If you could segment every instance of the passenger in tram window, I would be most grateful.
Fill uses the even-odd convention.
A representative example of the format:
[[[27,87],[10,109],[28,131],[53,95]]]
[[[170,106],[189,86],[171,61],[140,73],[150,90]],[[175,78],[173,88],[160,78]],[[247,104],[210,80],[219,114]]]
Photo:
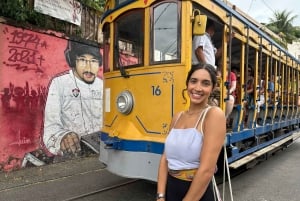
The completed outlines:
[[[186,90],[190,100],[189,109],[186,111],[182,111],[175,115],[171,121],[170,130],[165,142],[165,150],[161,157],[158,173],[157,196],[157,201],[181,201],[192,200],[209,201],[214,200],[214,194],[211,180],[216,170],[216,164],[225,139],[226,131],[226,120],[224,112],[218,107],[208,105],[208,100],[217,82],[216,72],[213,66],[208,64],[199,64],[192,67],[186,79]]]
[[[300,106],[300,81],[297,79],[297,75],[295,75],[296,85],[295,83],[296,86],[295,91],[296,89],[295,95],[295,99],[296,103],[294,103],[298,106]],[[298,83],[298,88],[299,86],[298,91],[298,95],[297,92],[297,81]]]
[[[229,63],[230,64],[228,57],[227,59],[226,76],[226,82],[227,82],[230,84],[227,86],[228,90],[229,98],[226,102],[226,104],[225,115],[227,119],[230,115],[233,109],[235,103],[236,95],[236,86],[237,78],[235,73],[231,71],[229,71],[230,69]]]
[[[217,67],[217,82],[215,87],[209,98],[209,105],[214,106],[220,106],[220,96],[221,90],[220,92],[221,88],[222,78],[221,68],[219,67]]]
[[[236,86],[235,95],[236,95],[234,104],[241,104],[237,101],[239,101],[239,96],[241,88],[240,90],[240,83],[239,85],[240,81],[240,76],[239,67],[235,66],[234,66],[230,69],[232,69],[232,71],[236,76]]]
[[[275,76],[273,75],[271,75],[271,78],[268,83],[268,90],[267,88],[268,96],[268,102],[269,104],[273,104],[275,89],[274,80],[275,82]]]
[[[239,67],[235,66],[233,66],[232,69],[231,69],[234,74],[235,72],[235,74],[237,78],[237,83],[239,81],[240,77]]]
[[[247,70],[248,74],[248,77],[246,83],[246,100],[248,105],[253,104],[254,94],[254,73],[250,65]]]
[[[289,93],[291,96],[292,98],[292,96],[296,98],[293,99],[295,100],[295,104],[298,104],[298,101],[296,101],[297,91],[297,78],[295,74],[292,78],[291,76],[291,79],[289,83]],[[289,104],[293,104],[292,102]],[[291,99],[290,99],[291,101],[293,100]]]
[[[277,84],[276,83],[275,87],[276,101],[279,102],[281,102],[282,98],[281,100],[281,76],[276,76],[276,80]]]
[[[217,78],[218,78],[222,76],[222,72],[220,67],[218,67],[217,70]],[[219,84],[220,84],[220,83],[219,82]]]
[[[291,80],[289,82],[289,93],[296,94],[297,82],[296,78],[293,79],[292,77]]]
[[[298,95],[297,102],[297,106],[300,106],[300,88],[298,88]]]
[[[102,127],[102,101],[103,81],[98,77],[98,73],[102,65],[102,58],[99,47],[94,47],[70,40],[65,51],[65,58],[71,70],[61,73],[52,79],[49,88],[45,109],[43,142],[48,151],[55,155],[64,156],[64,157],[73,156],[80,154],[84,151],[81,146],[80,141],[83,137],[96,132]]]
[[[253,71],[251,66],[249,65],[247,69],[247,72],[248,76],[246,82],[245,99],[243,104],[244,106],[244,113],[243,118],[245,122],[247,122],[247,118],[248,112],[252,104],[253,106],[254,102],[254,76]]]
[[[260,111],[260,107],[265,103],[264,91],[265,93],[265,76],[266,75],[262,74],[262,79],[261,77],[260,85],[257,87],[259,88],[258,91],[258,97],[259,95],[257,102],[257,113],[261,112]]]
[[[296,76],[292,77],[291,75],[291,78],[289,82],[289,91],[290,97],[296,97],[297,92],[296,88],[297,90],[297,80]],[[293,100],[291,99],[290,99],[291,101]],[[292,104],[292,102],[289,103]]]
[[[213,65],[216,69],[216,59],[218,59],[222,54],[221,48],[217,49],[214,45],[212,41],[212,38],[215,32],[215,26],[214,22],[210,19],[207,20],[207,21],[205,34],[201,35],[194,35],[193,37],[192,50],[192,63],[193,65],[201,63],[207,63]]]

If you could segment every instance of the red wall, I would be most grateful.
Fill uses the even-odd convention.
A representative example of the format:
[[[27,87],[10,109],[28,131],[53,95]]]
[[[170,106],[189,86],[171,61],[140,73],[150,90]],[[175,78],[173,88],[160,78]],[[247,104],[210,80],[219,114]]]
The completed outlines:
[[[47,87],[51,78],[58,73],[70,69],[65,60],[64,51],[67,45],[67,40],[57,33],[53,34],[41,33],[15,27],[0,23],[0,93],[1,97],[0,114],[0,170],[8,171],[21,168],[24,161],[25,154],[30,152],[40,159],[46,155],[41,145],[43,113],[45,100],[47,95]],[[98,76],[102,77],[102,70]]]

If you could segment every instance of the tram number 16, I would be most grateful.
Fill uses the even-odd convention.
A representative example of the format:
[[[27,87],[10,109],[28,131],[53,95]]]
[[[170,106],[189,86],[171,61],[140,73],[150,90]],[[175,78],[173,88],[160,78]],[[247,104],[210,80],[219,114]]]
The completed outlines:
[[[161,94],[161,90],[159,86],[152,86],[152,95],[155,96],[160,96]]]

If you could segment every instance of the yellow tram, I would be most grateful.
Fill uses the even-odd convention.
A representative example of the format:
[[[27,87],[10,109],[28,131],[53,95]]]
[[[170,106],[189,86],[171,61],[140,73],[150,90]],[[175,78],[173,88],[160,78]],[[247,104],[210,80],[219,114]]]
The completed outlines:
[[[167,134],[172,116],[177,112],[187,109],[188,105],[183,101],[182,91],[185,87],[185,78],[192,65],[192,42],[194,34],[203,34],[206,19],[214,20],[216,28],[213,40],[215,46],[222,48],[222,56],[216,64],[221,73],[219,79],[218,104],[225,111],[229,95],[227,88],[231,81],[226,81],[226,62],[229,58],[231,70],[235,69],[238,79],[234,109],[228,119],[227,137],[225,142],[228,153],[228,161],[231,168],[238,168],[255,159],[254,154],[258,157],[290,143],[298,137],[295,133],[299,125],[299,109],[298,105],[299,85],[299,61],[290,54],[273,40],[270,34],[260,29],[261,25],[229,5],[219,0],[107,0],[101,24],[103,35],[104,99],[104,120],[100,138],[100,161],[106,164],[109,171],[125,177],[146,179],[156,181],[159,159],[164,147],[164,141]],[[253,77],[253,84],[255,88],[252,95],[252,101],[245,105],[248,95],[246,87],[249,76]],[[262,104],[257,104],[262,98],[266,101]],[[252,70],[251,74],[247,71],[250,65]],[[265,85],[260,85],[262,80]]]

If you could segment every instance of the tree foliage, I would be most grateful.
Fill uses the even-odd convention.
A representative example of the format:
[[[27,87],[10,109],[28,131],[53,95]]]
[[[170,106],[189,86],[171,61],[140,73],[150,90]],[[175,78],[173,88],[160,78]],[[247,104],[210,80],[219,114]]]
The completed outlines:
[[[4,9],[0,9],[0,16],[10,19],[14,22],[19,26],[32,27],[36,27],[41,29],[58,31],[69,35],[73,35],[81,37],[82,35],[82,26],[72,25],[71,23],[61,20],[52,17],[35,11],[34,8],[34,0],[0,0],[0,7]],[[96,13],[100,16],[102,11],[105,4],[105,0],[77,0],[84,6],[89,8],[86,12]]]
[[[287,43],[291,43],[299,38],[300,35],[299,28],[297,28],[292,25],[296,17],[297,19],[297,15],[293,15],[292,17],[292,12],[290,11],[284,10],[282,11],[276,11],[275,10],[274,15],[271,19],[270,17],[270,23],[267,24],[267,27],[272,31],[277,34],[282,38],[285,45],[286,47]]]
[[[77,0],[80,2],[85,5],[95,9],[99,11],[103,11],[104,6],[105,4],[105,0]]]
[[[298,26],[299,27],[295,27],[295,35],[298,41],[300,38],[300,27]]]
[[[20,0],[1,0],[0,3],[0,7],[6,9],[0,9],[0,16],[2,16],[10,18],[18,22],[25,22],[30,23],[34,25],[46,23],[42,14],[38,13],[33,10],[33,0],[26,0],[28,1]]]
[[[44,15],[35,11],[34,11],[33,7],[34,3],[34,0],[0,0],[0,7],[4,9],[0,9],[0,16],[2,16],[10,18],[18,22],[28,23],[31,24],[43,27],[45,25],[47,16]],[[98,11],[102,11],[105,4],[105,0],[76,0],[78,1],[82,4],[88,7],[93,8]]]

